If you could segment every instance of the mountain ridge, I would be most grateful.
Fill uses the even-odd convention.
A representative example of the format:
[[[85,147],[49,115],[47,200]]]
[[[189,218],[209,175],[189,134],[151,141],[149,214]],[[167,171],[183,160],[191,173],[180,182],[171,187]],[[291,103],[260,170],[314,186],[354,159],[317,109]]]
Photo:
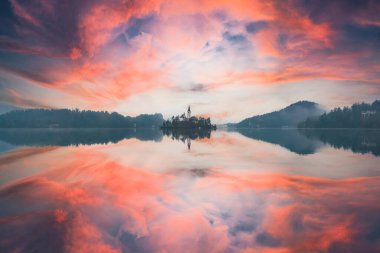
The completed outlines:
[[[244,119],[238,123],[232,124],[228,124],[229,127],[236,127],[240,128],[247,127],[261,128],[272,127],[276,128],[285,127],[297,127],[298,124],[308,118],[323,115],[324,111],[320,105],[314,102],[303,100],[291,104],[284,108],[279,110],[268,113],[263,114],[254,116]]]

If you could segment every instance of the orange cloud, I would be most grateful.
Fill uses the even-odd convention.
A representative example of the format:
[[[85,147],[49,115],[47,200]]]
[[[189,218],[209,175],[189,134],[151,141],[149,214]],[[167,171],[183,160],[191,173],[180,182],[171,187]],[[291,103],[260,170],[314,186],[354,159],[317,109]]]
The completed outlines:
[[[376,38],[369,35],[378,22],[376,14],[377,6],[372,0],[352,11],[351,17],[343,17],[344,9],[353,7],[348,3],[327,3],[324,14],[311,3],[307,5],[297,1],[271,1],[245,0],[231,1],[151,0],[132,2],[116,0],[111,3],[103,1],[89,1],[85,3],[37,0],[26,2],[12,0],[12,11],[16,19],[10,29],[17,36],[5,35],[0,38],[0,48],[16,60],[0,62],[0,68],[9,74],[22,79],[23,85],[39,85],[54,93],[58,93],[80,107],[95,109],[120,109],[131,101],[133,96],[148,93],[147,98],[153,96],[163,100],[161,90],[166,89],[184,96],[192,85],[201,83],[205,94],[220,86],[253,85],[302,82],[318,78],[378,84]],[[249,24],[254,26],[256,22],[261,24],[260,29],[248,30]],[[223,119],[230,116],[211,112]],[[64,106],[64,101],[56,101]]]

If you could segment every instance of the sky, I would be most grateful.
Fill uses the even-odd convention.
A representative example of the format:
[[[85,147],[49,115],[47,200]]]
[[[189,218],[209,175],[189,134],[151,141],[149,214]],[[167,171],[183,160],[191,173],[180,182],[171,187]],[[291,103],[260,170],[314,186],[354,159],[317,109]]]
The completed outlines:
[[[113,111],[132,116],[144,113],[161,113],[166,117],[184,112],[189,104],[194,114],[208,116],[216,123],[236,122],[246,117],[280,109],[299,100],[314,101],[329,109],[339,106],[347,106],[357,102],[372,102],[380,97],[380,2],[375,0],[314,0],[233,0],[135,0],[1,0],[0,8],[0,112],[14,108],[72,108]]]

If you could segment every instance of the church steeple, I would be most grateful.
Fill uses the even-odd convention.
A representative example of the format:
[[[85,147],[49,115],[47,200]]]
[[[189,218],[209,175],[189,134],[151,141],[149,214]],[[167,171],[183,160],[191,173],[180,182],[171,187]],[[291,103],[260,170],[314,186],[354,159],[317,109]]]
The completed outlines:
[[[191,117],[191,113],[190,104],[188,107],[187,113],[187,117],[190,118]]]

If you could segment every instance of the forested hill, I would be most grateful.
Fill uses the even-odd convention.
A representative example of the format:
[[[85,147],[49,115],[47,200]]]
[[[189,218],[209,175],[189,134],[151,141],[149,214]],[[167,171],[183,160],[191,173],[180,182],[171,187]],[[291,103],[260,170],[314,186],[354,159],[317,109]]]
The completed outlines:
[[[269,128],[290,127],[297,127],[298,123],[299,123],[307,119],[308,117],[312,117],[322,115],[323,111],[320,106],[316,103],[307,101],[299,101],[283,109],[269,113],[261,115],[248,118],[244,120],[239,123],[232,125],[239,128],[252,127]]]
[[[352,105],[351,107],[337,108],[334,109],[328,113],[323,113],[320,117],[316,118],[310,118],[303,122],[299,124],[299,128],[380,128],[380,101],[377,100],[371,104],[364,103],[356,104]]]
[[[0,128],[46,128],[50,127],[59,128],[126,128],[135,127],[140,128],[153,127],[151,126],[157,127],[161,126],[164,120],[162,115],[160,114],[147,115],[145,114],[134,117],[124,116],[118,113],[114,112],[111,113],[103,111],[92,111],[86,110],[86,111],[63,109],[28,109],[26,110],[17,110],[8,112],[4,114],[0,115]]]

